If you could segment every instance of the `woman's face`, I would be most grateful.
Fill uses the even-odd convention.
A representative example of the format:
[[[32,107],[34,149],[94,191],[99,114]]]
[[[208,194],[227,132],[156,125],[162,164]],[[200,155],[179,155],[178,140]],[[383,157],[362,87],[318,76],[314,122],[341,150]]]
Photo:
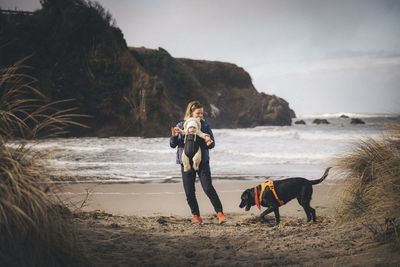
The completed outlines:
[[[191,116],[195,118],[203,119],[203,108],[199,108],[197,109],[196,109],[192,112]]]

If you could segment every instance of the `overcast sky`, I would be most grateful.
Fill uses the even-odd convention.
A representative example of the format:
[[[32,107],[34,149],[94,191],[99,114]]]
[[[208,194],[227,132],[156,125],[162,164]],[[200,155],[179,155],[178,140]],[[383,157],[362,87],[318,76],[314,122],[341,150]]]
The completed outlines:
[[[352,112],[375,113],[400,113],[400,1],[394,0],[323,1],[299,0],[288,1],[234,0],[226,1],[216,0],[101,0],[99,2],[114,16],[117,25],[122,31],[129,46],[144,46],[150,48],[162,47],[175,57],[180,57],[230,62],[244,68],[250,75],[257,90],[269,94],[275,94],[287,100],[297,114]],[[39,0],[0,0],[1,7],[24,10],[32,10],[40,8]]]

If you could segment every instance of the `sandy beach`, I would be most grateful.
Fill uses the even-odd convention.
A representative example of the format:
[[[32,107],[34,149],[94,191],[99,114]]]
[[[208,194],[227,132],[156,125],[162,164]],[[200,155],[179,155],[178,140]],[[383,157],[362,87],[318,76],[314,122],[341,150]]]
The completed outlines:
[[[85,198],[88,190],[90,199],[84,205],[83,212],[75,214],[75,221],[79,243],[82,247],[82,252],[93,266],[186,266],[190,265],[207,266],[247,266],[252,263],[266,266],[399,266],[400,256],[393,248],[373,241],[367,229],[360,224],[338,224],[334,217],[337,184],[327,181],[315,186],[311,204],[317,211],[317,223],[307,223],[304,212],[295,200],[280,208],[281,224],[276,227],[273,215],[269,216],[267,221],[261,221],[258,217],[260,213],[254,206],[248,213],[238,208],[241,192],[257,184],[257,182],[242,181],[238,182],[216,181],[214,185],[221,199],[228,220],[224,225],[219,225],[211,205],[201,188],[200,184],[196,183],[197,195],[204,222],[202,225],[192,223],[190,211],[187,205],[181,184],[72,184],[65,187],[61,196],[75,203]]]
[[[100,210],[114,215],[143,216],[153,216],[157,215],[168,216],[183,216],[191,217],[190,210],[186,202],[186,198],[181,183],[147,184],[124,183],[108,184],[101,184],[82,183],[68,185],[64,188],[62,197],[74,203],[79,203],[87,197],[87,191],[90,196],[83,210],[87,211]],[[218,193],[226,213],[243,213],[243,215],[259,214],[258,208],[253,207],[248,213],[238,207],[240,202],[240,196],[245,189],[251,188],[258,184],[256,181],[219,181],[212,183]],[[333,213],[333,208],[336,195],[335,190],[338,186],[334,183],[326,182],[322,184],[313,187],[313,199],[311,203],[317,210],[317,214],[324,215],[329,215]],[[210,215],[215,213],[209,200],[202,190],[201,186],[197,181],[196,186],[196,193],[199,204],[201,215]],[[295,201],[291,201],[280,210],[282,216],[305,218],[305,214],[301,206]]]

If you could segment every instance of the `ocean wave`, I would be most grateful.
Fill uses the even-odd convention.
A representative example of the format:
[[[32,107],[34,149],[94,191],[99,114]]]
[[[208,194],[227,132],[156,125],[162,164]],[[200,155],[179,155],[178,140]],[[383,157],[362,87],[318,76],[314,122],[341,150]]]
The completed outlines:
[[[354,131],[353,132],[347,131],[343,132],[335,131],[331,131],[316,129],[311,129],[305,132],[303,129],[289,128],[283,128],[279,129],[273,128],[267,128],[270,126],[264,126],[262,127],[257,127],[253,129],[248,129],[245,131],[231,131],[219,130],[215,131],[215,136],[221,139],[226,140],[226,138],[248,138],[285,139],[308,140],[350,140],[359,139],[362,137],[360,132]],[[377,137],[381,134],[375,133],[371,133],[363,132],[362,135],[370,137]]]
[[[297,119],[304,119],[325,118],[340,118],[340,116],[345,115],[351,118],[387,118],[398,117],[400,114],[380,113],[370,113],[372,114],[364,113],[356,113],[344,112],[340,112],[338,113],[332,113],[312,114],[307,114],[297,115]]]
[[[286,152],[244,152],[232,150],[222,150],[224,151],[219,151],[219,153],[228,154],[241,157],[247,157],[267,159],[290,159],[288,160],[303,159],[311,160],[320,159],[326,159],[331,157],[335,154],[334,153],[324,152],[303,152],[305,153],[299,152],[290,151]]]
[[[213,167],[219,168],[220,167],[234,166],[235,168],[238,166],[242,167],[247,166],[273,165],[317,165],[329,161],[329,159],[327,158],[311,159],[302,159],[298,158],[300,159],[283,160],[277,159],[271,159],[259,161],[213,161],[211,165]]]
[[[374,133],[363,133],[360,137],[360,133],[356,132],[352,133],[342,133],[334,132],[330,133],[325,131],[316,131],[314,132],[303,132],[299,134],[298,135],[298,139],[307,140],[346,140],[350,141],[357,140],[364,137],[376,137],[380,136],[380,134]]]
[[[172,149],[147,149],[131,148],[127,148],[128,151],[131,152],[145,153],[160,154],[172,154],[176,153],[176,151]]]
[[[105,161],[75,161],[61,160],[54,159],[46,161],[46,164],[50,163],[51,165],[58,166],[62,166],[66,167],[68,166],[89,167],[119,167],[140,166],[167,166],[175,164],[175,158],[171,161],[165,162],[160,161],[156,162],[155,161],[149,162],[127,162]]]
[[[127,145],[122,146],[122,145],[117,146],[114,144],[110,144],[99,146],[86,146],[83,144],[76,144],[73,146],[66,144],[61,143],[55,144],[50,144],[52,143],[47,144],[43,143],[44,144],[39,144],[31,143],[26,146],[36,150],[43,150],[56,152],[60,152],[66,154],[70,152],[79,153],[102,153],[111,152],[109,153],[116,152],[131,152],[147,154],[173,154],[177,151],[170,149],[151,149],[133,148],[127,147]],[[17,147],[18,144],[14,143],[15,144],[10,144],[10,147]]]
[[[61,142],[57,143],[50,142],[48,143],[37,143],[33,142],[27,144],[26,147],[31,148],[36,150],[55,151],[53,152],[64,151],[85,152],[93,152],[97,153],[106,151],[108,147],[100,146],[86,146],[83,142],[79,142],[76,144],[72,145]]]
[[[367,125],[356,127],[346,124],[340,125],[341,119],[337,118],[332,124],[326,127],[313,126],[308,120],[306,126],[263,126],[246,129],[218,129],[214,130],[217,145],[215,149],[210,150],[211,164],[213,179],[225,179],[229,180],[252,179],[262,174],[279,177],[289,176],[317,177],[330,159],[344,151],[354,141],[367,137],[376,137],[381,135],[383,120],[366,119]],[[51,160],[44,162],[43,166],[47,168],[56,182],[61,177],[71,177],[70,181],[111,183],[120,182],[145,183],[149,182],[156,183],[181,182],[180,166],[175,165],[175,156],[176,150],[169,147],[168,138],[139,138],[116,137],[112,138],[83,138],[36,141],[27,143],[39,150],[51,150],[55,152]]]

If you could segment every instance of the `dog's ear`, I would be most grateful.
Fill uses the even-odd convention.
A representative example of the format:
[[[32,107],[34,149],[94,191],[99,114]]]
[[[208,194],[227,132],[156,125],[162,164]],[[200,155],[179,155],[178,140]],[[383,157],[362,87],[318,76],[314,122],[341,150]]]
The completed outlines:
[[[243,192],[241,196],[241,202],[239,206],[240,208],[247,207],[249,204],[249,191],[248,189],[244,191]]]
[[[254,191],[251,187],[251,189],[247,189],[242,193],[241,198],[241,202],[239,206],[241,208],[245,207],[245,211],[251,210],[250,209],[254,204],[255,206],[254,197]]]
[[[242,200],[245,200],[247,202],[250,200],[251,196],[251,191],[250,189],[246,189],[243,193],[242,196]]]
[[[251,207],[256,204],[254,200],[254,189],[252,188],[247,190],[248,192],[248,205],[245,210],[247,211],[250,210]]]
[[[247,199],[249,204],[253,202],[252,201],[254,198],[254,190],[252,189],[247,189],[246,191]]]
[[[241,196],[242,200],[243,200],[247,201],[248,197],[248,193],[246,189],[242,194],[242,198]]]
[[[249,211],[252,205],[251,196],[251,189],[248,189],[246,193],[247,193],[246,196],[247,194],[247,199],[246,204],[245,211]]]

